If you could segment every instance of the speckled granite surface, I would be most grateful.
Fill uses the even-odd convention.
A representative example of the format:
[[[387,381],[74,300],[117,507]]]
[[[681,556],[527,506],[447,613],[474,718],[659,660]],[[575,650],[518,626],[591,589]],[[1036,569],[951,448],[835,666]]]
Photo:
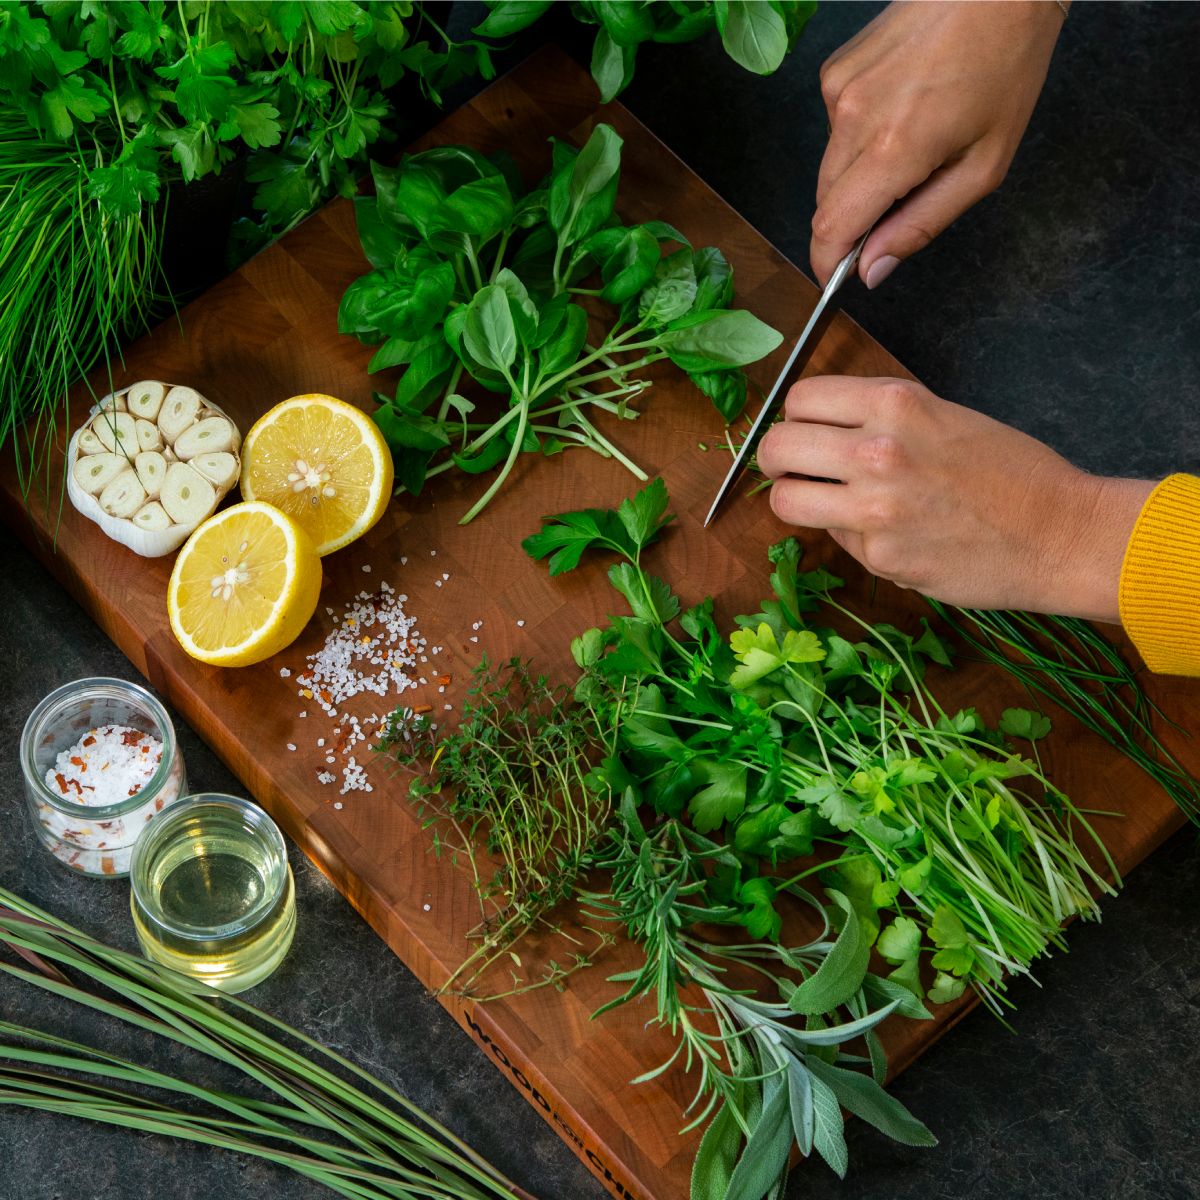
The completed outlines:
[[[1028,136],[1005,186],[873,295],[852,291],[846,307],[934,390],[1026,428],[1093,471],[1150,475],[1200,467],[1200,132],[1199,5],[1075,5]],[[896,1093],[943,1138],[935,1152],[896,1148],[856,1122],[850,1127],[851,1173],[843,1184],[817,1165],[793,1174],[788,1200],[854,1196],[883,1200],[1172,1199],[1200,1196],[1200,915],[1196,837],[1185,831],[1138,869],[1099,925],[1071,931],[1071,953],[1044,964],[1039,983],[1013,987],[1015,1037],[985,1014],[974,1015],[898,1081]],[[295,855],[300,922],[295,947],[278,974],[247,997],[348,1053],[411,1095],[544,1200],[597,1200],[604,1193],[561,1143],[307,861]],[[875,6],[827,3],[778,77],[755,80],[728,64],[713,44],[647,49],[625,100],[634,112],[792,258],[802,263],[825,121],[815,81],[818,62],[868,18]],[[95,627],[4,531],[0,538],[6,597],[0,640],[9,684],[0,724],[0,880],[54,911],[131,946],[126,887],[68,877],[37,847],[22,805],[16,741],[28,710],[54,685],[83,675],[135,673]],[[5,1108],[0,1115],[0,1200],[150,1200],[165,1193],[250,1200],[330,1194],[251,1160]],[[193,788],[238,791],[237,784],[190,730],[179,728]],[[589,43],[559,14],[544,34],[515,44],[509,60],[554,35],[586,61]],[[31,1013],[27,996],[0,981],[0,1012],[17,1020]]]

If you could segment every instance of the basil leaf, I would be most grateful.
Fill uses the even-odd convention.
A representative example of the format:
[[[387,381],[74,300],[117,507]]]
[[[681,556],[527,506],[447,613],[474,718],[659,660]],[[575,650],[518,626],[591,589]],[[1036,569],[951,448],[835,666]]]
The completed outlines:
[[[717,8],[717,20],[723,44],[730,58],[754,74],[767,75],[777,70],[788,50],[788,36],[783,16],[768,3],[733,3]],[[721,12],[726,14],[722,21]]]
[[[449,438],[438,424],[421,414],[407,410],[395,405],[385,405],[376,410],[372,416],[391,449],[408,448],[432,452],[449,446]]]
[[[533,338],[537,328],[539,317],[538,310],[522,281],[513,271],[506,267],[496,274],[495,285],[501,287],[508,297],[510,309],[517,333],[522,343],[528,346]]]
[[[451,193],[433,214],[428,224],[429,232],[447,231],[468,234],[487,241],[509,225],[514,213],[514,203],[507,183],[501,174],[466,183]]]
[[[612,215],[619,175],[622,140],[611,126],[598,123],[582,150],[569,159],[558,143],[555,147],[556,164],[551,183],[549,209],[550,223],[565,244],[580,240],[600,227]]]
[[[532,24],[544,13],[552,7],[554,0],[502,0],[490,4],[490,11],[483,21],[472,30],[475,34],[486,37],[503,38],[520,31]]]
[[[569,368],[576,362],[586,342],[588,331],[588,317],[586,311],[574,303],[567,305],[560,322],[558,331],[542,349],[539,364],[544,376],[556,375]]]
[[[659,336],[659,343],[676,365],[689,372],[743,366],[762,358],[778,347],[783,336],[746,310],[719,310],[714,312],[690,313],[672,322],[668,330]]]
[[[733,297],[733,273],[731,267],[720,250],[714,247],[702,247],[693,253],[693,269],[697,284],[697,292],[693,310],[699,312],[730,307]]]
[[[623,45],[614,40],[607,28],[601,28],[594,41],[591,63],[591,74],[599,90],[602,103],[609,103],[626,88],[633,78],[635,67],[636,49],[631,45]]]
[[[415,229],[422,237],[427,233],[430,221],[444,200],[446,193],[437,176],[418,162],[410,159],[394,169],[372,162],[372,174],[375,184],[378,210],[382,218],[396,227]]]
[[[389,268],[394,266],[398,257],[407,244],[407,239],[395,226],[385,220],[379,209],[379,201],[373,197],[357,197],[354,202],[357,231],[364,254],[374,268]]]
[[[691,252],[684,248],[658,262],[654,274],[654,281],[640,294],[637,314],[653,328],[659,328],[685,314],[692,308],[697,292],[697,285]]]
[[[601,298],[611,303],[618,304],[638,294],[653,279],[660,256],[658,241],[640,226],[626,230],[614,249],[601,266],[601,277],[604,282]]]
[[[727,423],[731,423],[744,409],[747,396],[747,378],[739,369],[710,371],[690,372],[689,377],[702,393],[708,396]]]
[[[470,355],[482,366],[503,373],[515,362],[517,351],[517,336],[507,294],[503,288],[493,284],[484,288],[476,294],[468,307],[463,332],[463,344]]]

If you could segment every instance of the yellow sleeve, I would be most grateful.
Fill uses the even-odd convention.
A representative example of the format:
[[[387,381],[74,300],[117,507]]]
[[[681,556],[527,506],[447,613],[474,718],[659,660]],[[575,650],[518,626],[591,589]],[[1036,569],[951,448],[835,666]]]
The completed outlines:
[[[1125,629],[1152,672],[1200,677],[1200,477],[1178,474],[1165,478],[1148,497],[1135,524],[1124,557],[1120,581],[1119,599],[1120,615]]]

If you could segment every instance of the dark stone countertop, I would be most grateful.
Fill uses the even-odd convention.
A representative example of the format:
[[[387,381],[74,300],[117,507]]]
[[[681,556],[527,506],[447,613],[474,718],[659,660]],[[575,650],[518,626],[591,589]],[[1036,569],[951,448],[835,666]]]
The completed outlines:
[[[1200,76],[1195,66],[1200,9],[1190,4],[1075,5],[1030,130],[1006,184],[873,295],[854,289],[846,299],[850,313],[935,391],[1021,426],[1090,470],[1151,476],[1200,467],[1200,311],[1194,255],[1200,253]],[[1121,897],[1106,904],[1104,923],[1071,930],[1071,953],[1046,960],[1033,983],[1013,986],[1012,1033],[980,1011],[899,1079],[894,1092],[943,1139],[937,1151],[905,1151],[855,1121],[849,1129],[851,1169],[844,1184],[816,1163],[794,1172],[787,1196],[1003,1200],[1031,1197],[1170,1200],[1200,1195],[1200,1130],[1195,1081],[1200,1072],[1200,937],[1195,834],[1185,830],[1132,874]],[[584,1200],[604,1194],[566,1148],[313,867],[294,853],[300,916],[295,947],[281,970],[248,998],[352,1056],[410,1095],[544,1200]],[[826,125],[815,74],[822,59],[870,17],[876,6],[826,3],[777,77],[757,80],[729,64],[713,43],[645,49],[625,101],[640,118],[795,261],[805,265],[814,185]],[[0,543],[8,584],[0,640],[11,691],[0,726],[0,882],[68,919],[132,947],[126,886],[68,877],[37,845],[25,810],[16,750],[22,722],[36,701],[62,681],[86,675],[135,673],[97,628],[4,531]],[[254,1160],[9,1108],[0,1119],[0,1200],[146,1200],[161,1195],[314,1198],[331,1193]],[[243,790],[193,733],[179,726],[193,789]],[[540,33],[517,40],[507,63],[552,36],[587,61],[590,41],[559,12]],[[7,980],[0,982],[0,1011],[18,1020],[39,1010]]]

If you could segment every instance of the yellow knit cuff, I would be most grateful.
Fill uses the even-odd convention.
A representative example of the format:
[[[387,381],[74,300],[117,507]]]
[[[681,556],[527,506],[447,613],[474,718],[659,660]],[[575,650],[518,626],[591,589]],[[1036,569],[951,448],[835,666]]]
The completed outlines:
[[[1200,676],[1200,477],[1178,474],[1165,478],[1148,497],[1135,524],[1124,557],[1120,581],[1119,602],[1122,624],[1148,666],[1157,673]]]

